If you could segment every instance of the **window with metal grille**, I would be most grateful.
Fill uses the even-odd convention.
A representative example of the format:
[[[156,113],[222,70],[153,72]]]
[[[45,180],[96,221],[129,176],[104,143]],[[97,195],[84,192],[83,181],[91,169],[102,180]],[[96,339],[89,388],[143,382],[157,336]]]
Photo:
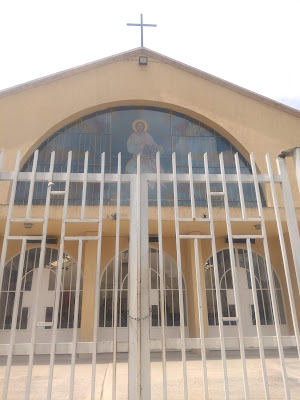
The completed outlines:
[[[28,319],[33,307],[35,296],[35,289],[34,284],[40,257],[40,248],[33,248],[26,251],[24,259],[23,272],[17,322],[17,329],[28,329]],[[62,274],[59,309],[58,328],[73,328],[75,297],[76,273],[76,263],[66,252],[63,256]],[[12,316],[16,287],[16,283],[20,257],[18,254],[5,266],[2,285],[2,290],[0,300],[0,329],[11,329]],[[43,321],[48,322],[52,322],[52,314],[54,303],[54,296],[50,296],[49,305],[45,298],[50,291],[54,293],[56,282],[56,273],[58,266],[58,250],[51,248],[46,248],[43,273],[42,278],[42,286],[44,281],[44,285],[45,291],[40,291],[40,303],[44,314]],[[82,278],[81,280],[79,316],[79,327],[81,318]]]
[[[262,257],[254,252],[252,252],[254,270],[256,285],[256,290],[258,302],[261,325],[274,325],[274,320],[270,294],[270,290],[265,261]],[[228,304],[228,298],[229,292],[233,290],[232,276],[229,250],[225,249],[217,253],[218,269],[220,284],[220,291],[222,306],[222,317],[235,317],[235,304]],[[209,325],[213,326],[219,324],[217,308],[216,294],[213,258],[211,257],[205,265],[205,272],[206,292],[208,319]],[[252,289],[250,277],[248,255],[246,250],[242,249],[234,249],[235,259],[237,268],[243,268],[246,275],[248,290]],[[279,319],[281,324],[286,324],[286,319],[281,288],[279,280],[273,269],[273,276],[276,295],[277,304],[279,312]],[[249,305],[251,313],[252,321],[253,325],[257,324],[253,305]],[[236,325],[236,321],[224,321],[222,325]]]
[[[179,292],[177,270],[177,263],[164,252],[163,257],[165,276],[164,278],[165,282],[164,299],[165,305],[165,316],[166,326],[171,327],[180,325],[179,299]],[[113,327],[113,288],[114,260],[112,260],[105,269],[101,279],[99,327]],[[149,248],[149,255],[150,292],[151,322],[152,326],[161,326],[160,286],[160,282],[158,262],[158,249]],[[118,327],[127,327],[128,293],[128,250],[120,252],[119,263],[118,302]],[[184,309],[184,324],[187,325],[186,298],[186,288],[184,280],[182,278]]]

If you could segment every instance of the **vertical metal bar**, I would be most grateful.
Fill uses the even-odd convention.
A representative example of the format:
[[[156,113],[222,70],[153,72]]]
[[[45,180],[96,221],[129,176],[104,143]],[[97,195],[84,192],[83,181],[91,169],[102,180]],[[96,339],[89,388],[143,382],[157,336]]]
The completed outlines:
[[[112,399],[115,400],[116,398],[116,379],[117,345],[117,327],[118,317],[117,312],[119,287],[118,286],[119,260],[119,246],[120,224],[120,207],[121,185],[121,153],[118,153],[118,169],[117,176],[118,174],[117,183],[117,198],[116,221],[116,231],[115,254],[114,270],[113,283],[114,294],[113,303],[113,368],[112,391]]]
[[[267,399],[271,398],[270,397],[268,379],[266,366],[264,349],[262,332],[261,329],[260,315],[256,287],[256,280],[254,270],[252,253],[251,244],[251,240],[246,238],[249,265],[249,269],[251,282],[252,293],[255,313],[257,334],[259,349],[261,363],[263,380],[264,385],[265,397]]]
[[[69,292],[68,301],[68,315],[67,324],[67,328],[70,328],[70,311],[71,307],[72,293],[72,283],[73,271],[73,267],[71,267],[70,272]],[[66,275],[66,268],[64,268],[64,279]],[[64,291],[64,285],[63,283],[62,288]],[[73,314],[73,318],[74,320],[74,316]]]
[[[0,173],[2,171],[2,167],[4,155],[4,151],[3,148],[0,152]]]
[[[33,310],[33,317],[32,326],[31,341],[29,351],[28,369],[27,376],[25,396],[25,399],[28,400],[30,396],[30,389],[32,376],[32,372],[34,357],[35,348],[36,334],[38,311],[39,300],[41,281],[44,265],[45,254],[46,246],[46,238],[48,226],[49,213],[50,201],[50,195],[52,186],[51,184],[53,177],[54,164],[55,156],[54,150],[51,154],[49,173],[49,183],[47,189],[46,199],[44,213],[44,220],[42,234],[41,249],[39,263],[37,281],[37,285],[36,289],[35,298]]]
[[[218,268],[218,264],[216,248],[214,228],[212,207],[210,185],[209,170],[208,165],[207,152],[204,155],[204,162],[206,182],[206,189],[208,208],[209,217],[210,225],[210,233],[212,237],[211,241],[213,261],[214,274],[216,291],[216,296],[217,306],[219,325],[219,331],[221,352],[223,371],[224,380],[225,400],[229,399],[228,374],[227,370],[226,357],[226,353],[224,337],[224,331],[222,317],[222,306],[220,292],[220,282]]]
[[[178,283],[179,291],[179,299],[180,321],[181,345],[182,363],[183,369],[184,391],[184,399],[187,400],[188,398],[187,372],[186,365],[186,348],[185,344],[184,311],[183,299],[182,278],[181,256],[180,241],[180,236],[178,216],[178,203],[177,182],[176,159],[176,155],[174,152],[172,155],[173,181],[174,203],[175,222],[176,240],[177,262]]]
[[[141,47],[143,47],[143,14],[141,14]]]
[[[122,304],[122,285],[123,267],[123,257],[121,253],[120,264],[119,282],[118,284],[119,292],[120,295],[118,299],[118,308],[117,312],[118,316],[118,323],[121,328],[122,326],[121,316]]]
[[[282,179],[282,189],[284,200],[284,205],[287,222],[290,241],[294,263],[296,274],[298,286],[299,294],[300,294],[300,241],[299,231],[296,214],[294,206],[292,193],[289,181],[288,172],[287,173],[286,163],[284,158],[277,158],[277,165],[278,171]]]
[[[141,169],[140,154],[138,154],[137,159],[137,188],[136,186],[137,194],[136,222],[137,224],[137,278],[137,312],[136,316],[137,320],[137,373],[137,399],[141,399],[141,362],[142,364],[141,355],[141,319],[140,321],[141,313],[141,203]]]
[[[300,344],[299,327],[295,305],[295,303],[291,281],[290,273],[286,249],[283,232],[279,208],[276,193],[274,179],[269,154],[267,154],[266,157],[267,168],[270,181],[270,185],[272,196],[273,203],[276,219],[278,233],[281,250],[287,285],[290,304],[291,311],[294,330],[298,352],[299,359],[300,357]]]
[[[78,317],[79,311],[80,289],[81,275],[82,253],[82,239],[79,239],[78,246],[78,257],[76,275],[76,285],[75,304],[74,311],[73,332],[72,341],[71,364],[70,386],[69,393],[69,400],[73,400],[74,390],[74,382],[75,370],[76,350],[78,331]]]
[[[18,268],[16,287],[14,302],[13,309],[13,314],[12,318],[11,327],[9,347],[6,366],[5,375],[3,386],[3,394],[2,398],[5,400],[7,396],[11,366],[14,348],[15,338],[17,326],[17,319],[19,307],[20,295],[22,279],[24,263],[25,254],[26,246],[26,239],[22,239],[22,246],[21,251]]]
[[[237,153],[235,153],[235,161],[236,169],[238,184],[240,200],[241,204],[242,218],[245,219],[246,219],[246,212],[244,196],[242,183],[240,165],[239,158],[239,154]]]
[[[223,157],[223,153],[220,153],[219,157],[220,163],[221,173],[222,185],[224,196],[224,204],[226,220],[226,225],[227,229],[231,268],[234,292],[234,296],[236,308],[236,314],[238,317],[237,323],[239,339],[241,359],[243,372],[243,377],[244,391],[245,399],[249,399],[249,392],[247,372],[243,331],[242,314],[240,304],[238,284],[234,251],[230,218],[230,213],[228,199],[226,179],[224,163]],[[220,317],[219,320],[220,323]]]
[[[300,147],[296,147],[293,151],[293,157],[295,169],[299,192],[300,192]]]
[[[5,321],[7,313],[8,304],[9,298],[9,289],[11,284],[12,274],[12,260],[10,263],[10,270],[8,284],[8,288],[5,304],[4,318],[3,322],[3,326],[5,326]]]
[[[58,319],[60,298],[61,284],[62,271],[64,250],[64,245],[66,222],[69,194],[70,178],[72,158],[72,151],[68,152],[67,169],[65,187],[64,200],[61,232],[59,254],[59,259],[57,272],[56,277],[55,300],[54,304],[52,333],[50,354],[49,373],[48,382],[47,399],[50,400],[52,396],[53,375],[54,371],[55,353],[57,331],[57,327]]]
[[[105,180],[105,153],[102,153],[101,160],[101,176],[100,193],[99,216],[98,230],[97,247],[96,275],[95,290],[94,318],[93,334],[92,357],[92,367],[91,390],[91,400],[95,399],[96,370],[97,339],[97,334],[99,323],[99,311],[100,289],[100,273],[101,261],[102,239],[103,211],[104,186]]]
[[[148,222],[148,183],[146,174],[141,174],[140,187],[140,327],[141,331],[140,342],[140,355],[141,363],[140,367],[141,385],[141,400],[147,400],[151,398],[151,382],[150,359],[150,299],[149,288],[150,290],[149,275],[149,245]]]
[[[4,234],[0,264],[0,292],[2,288],[2,283],[6,257],[8,241],[8,238],[10,230],[10,226],[12,215],[15,197],[16,190],[18,179],[18,175],[20,163],[21,152],[19,151],[17,154],[14,173],[14,178],[13,176],[11,191],[9,204],[7,212],[7,216]]]
[[[66,272],[65,269],[62,272],[62,277],[60,282],[59,283],[59,284],[62,289],[61,293],[59,294],[60,298],[60,303],[59,301],[60,307],[59,316],[58,327],[61,328],[62,328],[62,324],[63,312],[62,313],[63,307],[63,291],[64,287],[65,273]]]
[[[204,398],[207,399],[209,398],[208,391],[207,368],[206,361],[206,352],[205,341],[204,328],[203,309],[201,289],[201,278],[200,271],[199,256],[198,241],[195,237],[194,242],[194,251],[195,259],[196,277],[197,287],[198,309],[198,313],[200,333],[201,343],[201,354],[202,362],[203,378]]]
[[[128,273],[128,320],[127,318],[129,339],[128,350],[128,399],[137,400],[140,398],[138,389],[139,369],[138,345],[137,340],[138,324],[137,320],[132,317],[138,316],[137,304],[138,296],[137,292],[138,290],[138,274],[137,269],[138,265],[137,254],[137,244],[138,240],[137,229],[137,179],[132,179],[130,182],[130,225],[129,248]]]
[[[107,297],[107,271],[104,271],[105,277],[105,281],[104,298],[104,325],[102,326],[106,327],[106,313]]]
[[[188,153],[188,162],[190,187],[191,208],[192,212],[192,218],[194,219],[196,218],[195,205],[194,186],[193,177],[192,162],[192,158],[191,153],[192,152]]]
[[[163,254],[162,231],[162,221],[161,198],[161,178],[160,157],[160,153],[157,151],[156,158],[157,182],[157,201],[158,223],[158,228],[159,250],[158,254],[159,268],[159,273],[160,291],[159,289],[160,297],[160,314],[161,328],[162,350],[162,359],[163,381],[163,395],[164,400],[168,399],[167,398],[167,383],[166,360],[166,344],[165,321],[165,312],[164,303],[165,287]]]
[[[89,153],[87,150],[85,153],[84,170],[84,174],[82,191],[82,195],[81,214],[81,220],[84,220],[85,216],[86,197],[87,185],[88,164],[89,157]]]
[[[28,199],[26,211],[26,218],[30,218],[31,209],[33,196],[35,181],[35,177],[37,166],[39,152],[37,149],[34,153],[33,165],[32,167],[30,183]]]
[[[276,334],[277,338],[279,355],[281,363],[281,367],[286,400],[287,399],[290,399],[290,393],[287,374],[285,361],[283,349],[282,340],[279,321],[278,314],[278,309],[274,287],[273,273],[271,264],[267,239],[267,235],[262,205],[261,196],[258,183],[257,176],[256,167],[253,152],[250,156],[251,165],[254,181],[255,190],[256,196],[259,215],[261,219],[261,224],[262,234],[264,238],[263,241],[267,272],[269,283],[271,298],[272,307],[275,325]]]

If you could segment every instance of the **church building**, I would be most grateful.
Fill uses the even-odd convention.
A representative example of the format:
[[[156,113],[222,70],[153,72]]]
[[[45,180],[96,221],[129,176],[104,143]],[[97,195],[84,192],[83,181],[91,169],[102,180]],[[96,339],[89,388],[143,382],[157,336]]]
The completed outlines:
[[[77,357],[85,359],[95,368],[97,353],[112,353],[115,367],[117,353],[128,353],[129,373],[128,396],[133,400],[140,389],[142,399],[151,384],[150,352],[161,352],[164,365],[166,352],[173,350],[181,353],[185,383],[186,351],[201,355],[204,372],[207,352],[217,349],[223,361],[225,392],[228,388],[226,369],[226,350],[239,350],[245,394],[247,389],[246,349],[257,349],[263,366],[266,349],[277,349],[281,363],[283,384],[289,391],[283,351],[291,348],[300,351],[300,251],[299,227],[300,219],[300,111],[296,110],[145,48],[141,47],[133,50],[35,80],[0,92],[0,174],[0,251],[0,356],[5,357],[6,371],[3,387],[4,399],[7,394],[11,366],[15,356],[28,356],[27,366],[31,369],[36,355],[50,355],[49,368],[53,370],[57,354],[70,354],[73,375]],[[32,376],[28,374],[26,387],[29,392]]]

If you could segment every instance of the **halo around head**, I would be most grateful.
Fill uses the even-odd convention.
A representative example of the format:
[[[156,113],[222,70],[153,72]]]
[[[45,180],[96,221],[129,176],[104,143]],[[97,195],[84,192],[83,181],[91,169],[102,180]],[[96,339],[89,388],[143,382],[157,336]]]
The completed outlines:
[[[145,120],[139,119],[135,120],[132,124],[132,127],[135,132],[137,131],[136,126],[137,123],[143,123],[145,127],[144,131],[146,132],[148,129],[148,124]]]

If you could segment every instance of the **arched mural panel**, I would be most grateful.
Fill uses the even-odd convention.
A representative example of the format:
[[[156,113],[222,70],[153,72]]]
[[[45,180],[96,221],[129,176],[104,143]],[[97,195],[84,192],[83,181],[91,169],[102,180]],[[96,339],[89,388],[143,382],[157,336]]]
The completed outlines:
[[[141,154],[141,172],[156,172],[156,163],[155,158],[157,151],[161,152],[161,172],[172,172],[172,153],[176,152],[178,173],[188,173],[188,153],[192,152],[194,173],[204,173],[204,154],[207,153],[210,173],[220,173],[219,154],[223,153],[226,173],[236,173],[234,154],[238,151],[227,139],[214,129],[186,115],[167,109],[148,106],[125,106],[108,109],[90,114],[60,129],[45,140],[39,147],[39,156],[37,171],[49,171],[51,152],[55,151],[56,156],[54,172],[66,172],[68,152],[72,150],[72,172],[83,172],[84,167],[85,151],[89,152],[88,172],[93,173],[100,172],[101,166],[101,154],[105,151],[105,172],[110,173],[117,172],[117,162],[118,152],[122,153],[122,173],[135,173],[137,155]],[[45,203],[47,183],[37,182],[34,189],[33,204],[39,205]],[[87,205],[98,205],[100,184],[89,183],[87,187]],[[80,205],[82,196],[82,184],[72,183],[70,188],[69,205]],[[17,189],[16,204],[26,204],[28,196],[29,182],[19,182]],[[248,208],[256,205],[254,188],[252,184],[243,184],[245,200]],[[228,193],[230,206],[239,207],[238,185],[231,182],[228,186]],[[197,206],[206,206],[206,192],[204,184],[197,184],[195,188],[195,200]],[[173,205],[172,184],[164,184],[162,188],[162,206]],[[116,185],[110,183],[105,190],[105,204],[114,204],[116,199]],[[185,184],[181,184],[178,191],[179,205],[186,206],[189,202],[189,191]],[[251,167],[243,155],[239,153],[241,172],[245,174],[251,173]],[[33,153],[23,166],[22,171],[30,171],[33,163]],[[155,191],[150,188],[149,199],[152,205],[156,205]],[[129,201],[128,194],[125,189],[122,194],[122,203],[126,205]],[[213,202],[213,206],[223,206],[223,200],[215,198]],[[56,183],[55,190],[64,190],[64,183]],[[220,191],[220,184],[212,184],[211,191]],[[57,199],[54,203],[60,205],[62,200]]]

